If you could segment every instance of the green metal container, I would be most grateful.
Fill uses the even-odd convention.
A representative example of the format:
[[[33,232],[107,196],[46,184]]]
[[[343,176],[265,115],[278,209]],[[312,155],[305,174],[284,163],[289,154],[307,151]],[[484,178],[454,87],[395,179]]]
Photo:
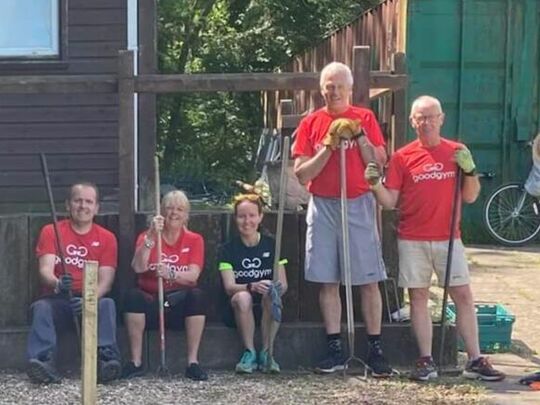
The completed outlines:
[[[424,94],[434,95],[442,101],[446,116],[443,132],[446,137],[460,140],[467,144],[475,157],[479,171],[493,173],[494,179],[482,179],[482,193],[477,203],[465,209],[462,224],[467,236],[467,229],[476,229],[472,236],[477,242],[483,238],[478,233],[481,223],[483,202],[493,189],[504,182],[526,179],[531,163],[531,151],[525,144],[540,132],[540,86],[539,82],[540,60],[539,53],[540,39],[540,0],[409,0],[407,5],[406,48],[409,79],[408,107],[417,96]],[[409,128],[408,139],[414,139],[414,133]]]

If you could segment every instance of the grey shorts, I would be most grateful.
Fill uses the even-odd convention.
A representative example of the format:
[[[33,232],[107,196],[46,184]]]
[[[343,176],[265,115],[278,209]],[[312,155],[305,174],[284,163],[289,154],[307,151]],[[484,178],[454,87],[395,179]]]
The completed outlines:
[[[305,280],[320,283],[344,283],[344,276],[341,270],[343,265],[341,215],[340,198],[327,198],[312,196],[309,202],[306,219],[307,225],[306,241]],[[381,251],[379,236],[375,220],[375,201],[371,193],[366,193],[356,198],[348,200],[349,246],[352,285],[365,285],[381,281],[387,278]]]
[[[434,271],[436,273],[439,287],[444,287],[449,241],[422,241],[404,240],[398,239],[399,263],[399,286],[405,288],[428,288],[431,284],[431,279]],[[455,239],[453,246],[450,280],[449,286],[458,286],[470,284],[469,270],[464,247],[460,239]]]

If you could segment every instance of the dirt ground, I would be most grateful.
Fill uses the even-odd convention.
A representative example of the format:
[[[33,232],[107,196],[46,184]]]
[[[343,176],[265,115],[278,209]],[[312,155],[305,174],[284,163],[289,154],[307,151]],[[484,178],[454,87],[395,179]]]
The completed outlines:
[[[471,271],[473,291],[477,302],[501,303],[517,317],[513,326],[512,337],[512,348],[510,353],[505,353],[490,355],[494,363],[509,376],[503,383],[486,384],[489,390],[489,398],[492,404],[540,404],[540,391],[533,391],[517,383],[520,377],[529,373],[540,370],[540,304],[540,246],[514,249],[493,246],[489,247],[480,246],[466,248]]]

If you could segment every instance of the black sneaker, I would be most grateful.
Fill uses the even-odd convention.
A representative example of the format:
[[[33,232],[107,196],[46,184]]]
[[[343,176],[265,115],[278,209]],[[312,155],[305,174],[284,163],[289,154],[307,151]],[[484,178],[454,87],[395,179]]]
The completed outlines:
[[[392,376],[393,371],[392,369],[383,355],[381,348],[374,348],[369,351],[366,364],[368,365],[371,370],[372,377],[379,378],[384,378]]]
[[[418,381],[424,381],[422,382],[428,381],[431,379],[437,379],[438,377],[437,369],[435,364],[431,358],[419,358],[415,364],[415,368],[411,371],[410,375],[410,379]]]
[[[99,359],[98,362],[98,372],[97,377],[98,383],[106,383],[120,378],[122,373],[121,365],[119,361],[115,359],[107,360],[103,360]]]
[[[56,369],[52,360],[47,360],[43,361],[36,359],[30,359],[28,365],[27,370],[27,374],[30,379],[33,383],[49,384],[50,383],[61,383],[61,378]]]
[[[470,379],[479,379],[485,381],[500,381],[505,378],[505,374],[493,368],[487,357],[480,357],[473,361],[469,361],[466,366],[463,372],[463,377]]]
[[[346,360],[342,349],[340,340],[332,340],[328,342],[328,356],[320,362],[317,366],[315,370],[317,373],[321,373],[326,374],[331,373],[342,370],[346,368],[345,362]]]
[[[195,381],[204,381],[208,380],[208,376],[206,372],[202,369],[198,363],[192,363],[186,368],[185,375],[186,377]]]
[[[139,366],[135,366],[134,362],[130,361],[123,366],[122,374],[122,378],[125,379],[129,379],[142,376],[145,374],[144,366],[142,364]]]

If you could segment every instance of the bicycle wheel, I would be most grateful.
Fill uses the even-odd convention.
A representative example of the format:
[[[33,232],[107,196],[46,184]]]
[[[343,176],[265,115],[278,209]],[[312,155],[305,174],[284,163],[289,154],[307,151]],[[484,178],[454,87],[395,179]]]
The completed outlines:
[[[484,209],[484,221],[489,232],[494,239],[503,244],[509,246],[519,246],[524,244],[533,239],[540,231],[540,207],[538,199],[528,194],[521,183],[510,183],[501,186],[494,191],[486,202]]]

